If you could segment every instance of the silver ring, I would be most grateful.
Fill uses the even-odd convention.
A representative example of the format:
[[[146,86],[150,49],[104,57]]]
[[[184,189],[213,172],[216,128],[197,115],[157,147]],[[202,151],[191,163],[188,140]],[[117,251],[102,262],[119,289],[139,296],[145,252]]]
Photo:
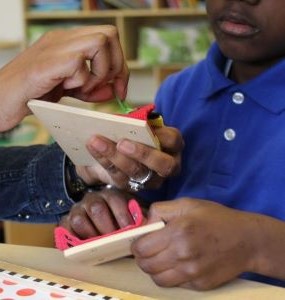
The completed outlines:
[[[128,183],[130,187],[130,189],[136,192],[137,192],[144,189],[145,185],[151,178],[153,174],[153,171],[150,169],[148,169],[148,171],[147,175],[141,178],[134,178],[130,177]]]

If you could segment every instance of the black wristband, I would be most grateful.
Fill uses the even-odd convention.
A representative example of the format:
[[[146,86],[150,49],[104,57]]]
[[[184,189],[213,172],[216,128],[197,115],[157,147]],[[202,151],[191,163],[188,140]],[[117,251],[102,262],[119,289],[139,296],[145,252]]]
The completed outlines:
[[[76,202],[80,201],[88,189],[88,187],[79,175],[77,174],[75,165],[73,163],[68,157],[66,157],[65,168],[65,179],[68,195]]]
[[[82,178],[78,175],[76,171],[76,167],[70,159],[66,156],[65,167],[65,181],[69,197],[71,198],[76,202],[80,201],[83,197],[85,193],[90,192],[100,191],[106,188],[110,190],[110,185],[104,183],[100,183],[93,185],[90,186],[85,183]]]

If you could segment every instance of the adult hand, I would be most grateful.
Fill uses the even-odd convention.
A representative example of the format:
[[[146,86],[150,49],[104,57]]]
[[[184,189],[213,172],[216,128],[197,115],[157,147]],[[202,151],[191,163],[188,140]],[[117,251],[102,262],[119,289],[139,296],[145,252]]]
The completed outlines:
[[[258,251],[256,240],[258,224],[258,216],[234,210],[210,201],[189,199],[185,198],[179,200],[156,203],[150,207],[149,223],[160,220],[166,221],[166,226],[162,229],[144,236],[133,243],[132,251],[140,268],[150,275],[156,284],[167,287],[178,286],[202,290],[214,288],[236,277],[244,271],[253,271],[254,265],[253,257]]]
[[[86,239],[95,236],[109,233],[117,229],[122,228],[134,223],[134,221],[128,209],[128,201],[131,197],[116,190],[110,189],[106,189],[99,192],[94,192],[86,193],[81,201],[73,205],[68,215],[64,216],[60,221],[60,225],[66,228],[71,233],[82,239]]]
[[[77,173],[82,177],[85,182],[89,184],[100,182],[115,185],[117,188],[130,190],[128,183],[130,177],[135,178],[140,178],[145,177],[149,169],[153,171],[154,175],[146,184],[146,188],[158,188],[167,177],[173,176],[180,171],[181,163],[181,155],[184,144],[183,138],[177,129],[171,127],[163,126],[164,127],[155,128],[154,131],[160,142],[161,150],[156,149],[139,143],[124,139],[119,141],[117,144],[103,137],[96,136],[91,139],[87,146],[89,151],[100,164],[100,167],[77,167]]]
[[[0,93],[0,131],[11,129],[29,113],[27,101],[32,98],[39,98],[49,101],[56,102],[64,95],[75,97],[85,101],[102,101],[113,98],[114,90],[120,98],[125,99],[129,74],[125,62],[120,44],[117,29],[113,26],[107,25],[105,26],[89,26],[65,30],[57,30],[46,33],[37,41],[0,70],[0,80],[1,84]]]

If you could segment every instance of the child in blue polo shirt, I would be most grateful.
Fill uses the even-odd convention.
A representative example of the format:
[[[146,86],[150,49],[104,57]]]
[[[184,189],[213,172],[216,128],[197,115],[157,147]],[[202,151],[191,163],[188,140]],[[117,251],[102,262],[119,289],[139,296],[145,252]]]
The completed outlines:
[[[178,128],[182,133],[185,143],[182,156],[181,171],[178,176],[168,178],[158,190],[147,190],[141,193],[145,203],[150,205],[148,222],[163,220],[167,223],[164,229],[142,237],[133,243],[132,251],[139,266],[159,285],[168,287],[179,286],[203,290],[217,287],[238,277],[261,281],[285,287],[284,255],[285,251],[285,61],[285,40],[283,36],[285,29],[285,12],[283,0],[206,0],[208,17],[217,41],[212,46],[205,60],[167,78],[161,86],[157,94],[156,103],[157,111],[162,114],[166,125]],[[95,212],[98,198],[103,199],[108,203],[109,190],[100,193],[86,196],[89,206],[84,205],[85,217],[93,208]],[[103,218],[84,218],[81,213],[81,224],[91,224],[96,229],[100,228]],[[78,227],[69,215],[62,224],[80,235]],[[135,159],[136,155],[130,147],[117,146],[118,151]],[[81,205],[72,209],[72,216],[76,215]],[[118,193],[115,197],[125,197]]]

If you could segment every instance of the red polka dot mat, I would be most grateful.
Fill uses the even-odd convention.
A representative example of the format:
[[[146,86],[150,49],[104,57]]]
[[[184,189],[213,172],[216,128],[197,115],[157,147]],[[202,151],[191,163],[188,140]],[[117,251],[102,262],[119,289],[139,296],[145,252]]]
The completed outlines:
[[[0,300],[54,300],[58,299],[67,300],[83,300],[87,299],[100,300],[119,300],[119,298],[116,298],[105,295],[94,293],[96,292],[85,291],[79,288],[75,289],[71,287],[66,285],[62,285],[55,282],[48,281],[30,276],[21,274],[14,272],[2,269],[0,269]]]

